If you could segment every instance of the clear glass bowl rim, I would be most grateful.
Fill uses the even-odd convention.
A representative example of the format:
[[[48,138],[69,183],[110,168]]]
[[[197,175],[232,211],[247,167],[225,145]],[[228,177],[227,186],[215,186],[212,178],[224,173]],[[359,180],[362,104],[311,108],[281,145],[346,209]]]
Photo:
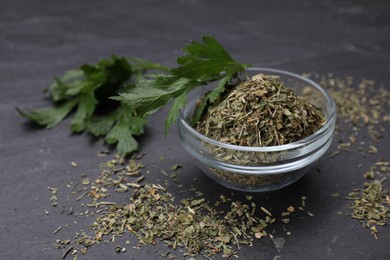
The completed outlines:
[[[185,116],[183,111],[186,107],[179,112],[179,119],[181,124],[193,135],[201,140],[226,149],[235,150],[246,152],[274,152],[290,150],[299,148],[307,145],[319,139],[331,128],[334,123],[336,119],[336,105],[333,99],[327,90],[323,88],[317,83],[310,79],[304,77],[295,73],[283,70],[278,69],[255,67],[245,69],[248,71],[274,73],[285,75],[296,78],[305,82],[311,85],[321,92],[326,99],[329,106],[329,115],[324,125],[317,131],[311,135],[298,141],[283,145],[262,147],[241,146],[224,143],[214,140],[205,136],[201,134],[192,127],[188,123]]]

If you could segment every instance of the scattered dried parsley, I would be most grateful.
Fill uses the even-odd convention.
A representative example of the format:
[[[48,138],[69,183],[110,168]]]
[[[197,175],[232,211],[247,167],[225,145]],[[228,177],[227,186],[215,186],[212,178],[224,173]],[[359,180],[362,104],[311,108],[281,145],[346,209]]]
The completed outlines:
[[[55,207],[58,205],[58,201],[57,194],[58,188],[50,187],[48,187],[48,190],[51,192],[52,196],[50,197],[50,201],[52,206]]]
[[[383,185],[385,178],[381,180],[375,180],[369,181],[364,183],[364,188],[355,190],[355,191],[349,193],[347,199],[353,200],[353,204],[350,206],[352,210],[351,218],[360,220],[363,226],[370,228],[374,226],[383,226],[389,223],[390,213],[390,191],[384,188]]]
[[[382,87],[378,87],[374,81],[365,79],[356,80],[352,77],[341,78],[336,77],[332,74],[324,75],[313,75],[307,74],[306,76],[310,77],[319,82],[321,86],[328,90],[336,103],[338,120],[335,131],[336,137],[339,138],[338,150],[330,152],[329,156],[333,157],[344,151],[350,151],[352,149],[359,151],[365,151],[375,155],[378,151],[377,147],[370,142],[378,142],[382,140],[385,129],[383,124],[390,121],[390,92]],[[371,138],[369,143],[358,140],[358,136],[360,136],[366,131]]]
[[[96,219],[93,229],[97,238],[102,239],[104,235],[121,234],[128,232],[136,236],[141,244],[154,244],[159,240],[163,241],[168,247],[175,249],[180,247],[185,249],[185,255],[195,256],[201,253],[208,256],[220,253],[226,256],[236,254],[231,245],[252,245],[254,238],[259,238],[267,236],[266,227],[276,221],[270,215],[260,218],[254,214],[253,204],[249,205],[238,201],[231,202],[229,211],[225,213],[217,211],[202,199],[183,199],[180,206],[175,205],[173,196],[160,185],[148,184],[134,192],[128,203],[121,205],[113,205]]]
[[[335,77],[331,74],[323,76],[316,75],[313,77],[320,81],[320,84],[329,91],[336,103],[338,111],[338,120],[335,133],[338,142],[337,149],[329,153],[329,158],[334,157],[344,151],[355,151],[359,154],[367,153],[373,156],[379,153],[376,143],[381,142],[384,137],[385,128],[384,124],[390,122],[389,106],[390,108],[390,93],[384,87],[378,87],[374,81],[365,79],[357,81],[352,77],[348,77],[343,79]],[[390,205],[389,192],[384,185],[386,178],[385,174],[390,172],[389,162],[380,161],[376,163],[367,171],[363,175],[368,181],[364,183],[362,187],[356,189],[349,193],[346,198],[353,201],[350,207],[352,212],[350,216],[354,219],[358,219],[366,227],[370,228],[371,233],[376,239],[378,232],[377,226],[382,226],[389,223],[389,209]],[[367,134],[372,138],[367,141],[362,140],[358,138]],[[331,195],[338,198],[338,192]],[[356,168],[362,168],[362,164],[358,164]]]
[[[349,207],[352,209],[351,217],[360,220],[363,226],[370,228],[377,226],[383,226],[389,223],[390,215],[390,191],[383,186],[383,185],[386,180],[386,176],[390,171],[390,162],[379,161],[369,168],[370,169],[362,176],[370,181],[365,182],[363,188],[356,189],[348,194],[347,199],[353,200],[353,204]],[[375,237],[378,232],[376,228],[373,234]],[[381,179],[374,179],[378,177]]]
[[[246,203],[221,195],[217,201],[212,205],[205,200],[202,193],[193,188],[189,189],[196,196],[182,199],[180,203],[176,203],[172,194],[167,191],[166,187],[159,184],[141,184],[145,178],[140,172],[143,167],[142,163],[135,160],[124,161],[117,158],[101,165],[101,174],[94,180],[89,180],[79,191],[75,190],[76,185],[73,181],[68,185],[77,201],[88,197],[93,202],[84,204],[91,209],[74,213],[76,215],[94,216],[94,221],[91,229],[92,235],[81,230],[75,234],[74,239],[58,240],[54,247],[63,250],[63,259],[71,254],[75,255],[79,253],[86,254],[90,247],[101,242],[115,241],[115,238],[127,234],[137,238],[139,244],[134,247],[140,249],[143,244],[155,244],[161,241],[170,249],[180,249],[184,256],[190,256],[195,257],[201,254],[207,258],[219,253],[226,258],[231,256],[238,257],[237,250],[242,246],[252,246],[254,240],[273,236],[265,230],[277,221],[268,209],[256,205],[252,200],[253,196],[246,196]],[[106,200],[114,192],[122,192],[120,188],[131,192],[130,200],[126,203],[122,204]],[[124,253],[127,248],[117,245],[114,250],[119,253]],[[67,224],[56,229],[53,233],[58,233]],[[166,258],[174,258],[173,254],[165,253]],[[86,175],[82,175],[82,180],[86,180]],[[225,210],[219,210],[220,205]],[[73,206],[70,211],[73,215]],[[177,177],[172,177],[175,182]]]

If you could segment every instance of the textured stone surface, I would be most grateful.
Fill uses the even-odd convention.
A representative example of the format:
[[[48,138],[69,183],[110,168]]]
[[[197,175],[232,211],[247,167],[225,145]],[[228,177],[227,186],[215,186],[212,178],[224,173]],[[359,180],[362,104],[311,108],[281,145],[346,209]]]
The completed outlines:
[[[85,173],[91,178],[98,176],[98,163],[106,160],[95,155],[105,147],[84,135],[70,136],[68,129],[68,120],[52,130],[38,130],[16,114],[14,107],[37,108],[48,104],[41,92],[51,81],[52,77],[86,62],[94,62],[111,54],[147,58],[171,67],[182,46],[191,39],[199,40],[201,34],[213,34],[237,59],[257,66],[284,69],[299,73],[310,71],[321,73],[333,72],[341,76],[351,75],[358,79],[364,77],[390,85],[390,5],[388,1],[221,1],[178,0],[174,1],[139,0],[133,1],[51,1],[47,0],[25,1],[0,1],[0,207],[0,259],[59,259],[62,252],[51,247],[56,239],[71,238],[76,230],[87,230],[92,220],[61,214],[68,195],[67,183]],[[280,191],[255,195],[254,200],[277,213],[283,211],[289,204],[298,204],[302,195],[307,197],[307,210],[314,213],[315,218],[302,214],[302,219],[296,218],[288,227],[293,236],[287,236],[281,227],[275,227],[274,236],[287,240],[279,252],[271,239],[258,240],[252,248],[244,247],[239,253],[242,259],[272,259],[281,255],[283,259],[389,259],[389,227],[382,230],[377,241],[358,222],[336,214],[339,210],[347,214],[348,201],[332,198],[329,194],[339,191],[342,196],[355,187],[359,187],[363,181],[361,172],[355,168],[360,157],[352,153],[344,157],[322,158],[320,172],[313,171],[295,184]],[[141,140],[141,150],[146,152],[144,163],[167,169],[177,163],[184,165],[180,179],[185,185],[190,185],[194,176],[199,178],[193,185],[206,193],[206,199],[211,199],[219,194],[230,192],[202,175],[179,144],[176,128],[172,129],[167,140],[163,138],[163,122],[166,109],[151,118],[146,134]],[[83,259],[162,259],[154,252],[160,248],[163,253],[166,248],[158,246],[132,250],[133,242],[125,254],[115,254],[113,244],[103,244],[93,247]],[[389,158],[389,133],[385,132],[385,141],[379,145],[380,155],[366,157],[361,162],[366,168],[380,156]],[[54,209],[50,207],[48,186],[59,187],[59,206]],[[152,182],[163,178],[159,170],[151,168],[145,179]],[[54,235],[53,230],[69,222],[69,227]],[[242,199],[246,194],[234,192],[233,198]],[[76,161],[80,167],[75,169],[70,166],[70,161]],[[171,192],[179,197],[178,191],[173,188]],[[161,154],[166,158],[160,162]],[[45,209],[51,213],[46,216]]]

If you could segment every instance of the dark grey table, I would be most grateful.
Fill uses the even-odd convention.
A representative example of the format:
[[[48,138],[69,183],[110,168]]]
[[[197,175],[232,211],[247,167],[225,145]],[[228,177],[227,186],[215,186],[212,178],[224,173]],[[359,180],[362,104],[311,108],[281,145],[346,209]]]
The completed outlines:
[[[65,212],[73,203],[66,200],[70,190],[65,185],[85,174],[93,179],[99,172],[98,164],[110,158],[95,155],[106,147],[85,135],[69,135],[68,120],[51,130],[41,130],[29,124],[15,112],[14,107],[36,108],[48,105],[41,92],[51,82],[53,77],[86,62],[93,63],[112,54],[150,59],[168,66],[173,66],[182,46],[190,40],[200,40],[200,34],[213,34],[237,60],[264,67],[284,69],[299,73],[313,71],[322,74],[332,72],[342,77],[350,75],[356,78],[368,78],[384,84],[389,91],[390,71],[390,5],[388,1],[205,1],[196,0],[157,1],[21,1],[14,0],[0,2],[0,166],[0,259],[59,259],[63,251],[52,248],[56,239],[70,238],[81,229],[88,231],[92,218],[68,216]],[[274,236],[285,240],[284,247],[278,251],[272,239],[267,238],[256,241],[253,247],[244,247],[238,252],[242,259],[275,259],[278,255],[283,259],[390,259],[390,233],[388,227],[381,228],[378,241],[358,222],[347,217],[349,201],[343,199],[347,193],[364,182],[361,170],[356,169],[357,159],[366,168],[381,157],[389,160],[389,133],[385,132],[377,155],[361,158],[353,152],[333,159],[323,158],[320,163],[321,172],[313,171],[293,185],[278,191],[255,195],[254,201],[280,214],[288,205],[297,205],[302,196],[307,196],[307,210],[315,214],[313,218],[304,213],[296,216],[288,226],[293,235],[287,236],[279,224],[274,226]],[[183,165],[178,178],[184,185],[193,185],[205,193],[205,198],[210,200],[222,193],[241,200],[246,193],[229,191],[203,176],[179,144],[176,128],[172,128],[168,138],[164,140],[162,127],[166,109],[151,118],[144,137],[140,139],[141,151],[147,152],[142,162],[149,167],[150,173],[146,174],[146,182],[157,182],[165,179],[159,171],[178,163]],[[162,259],[155,251],[168,252],[164,246],[159,245],[133,250],[134,241],[125,253],[117,254],[114,250],[115,244],[102,244],[92,247],[86,256],[79,255],[79,259]],[[51,208],[47,186],[58,187],[59,207]],[[58,227],[68,223],[68,227],[54,235],[53,231]],[[329,195],[337,191],[342,196],[337,199]],[[70,166],[71,160],[78,163],[77,169]],[[180,198],[177,188],[169,191]],[[122,197],[117,200],[127,201]],[[165,160],[158,159],[163,155]]]

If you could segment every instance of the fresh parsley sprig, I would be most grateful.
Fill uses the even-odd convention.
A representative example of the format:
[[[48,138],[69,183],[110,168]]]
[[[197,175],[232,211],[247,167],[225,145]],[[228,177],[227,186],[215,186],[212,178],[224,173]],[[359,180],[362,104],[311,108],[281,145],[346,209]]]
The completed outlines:
[[[177,59],[178,66],[170,69],[155,63],[141,59],[118,57],[114,55],[109,59],[101,60],[95,65],[86,64],[81,66],[80,69],[68,71],[60,78],[56,78],[54,83],[47,88],[53,102],[53,107],[40,109],[26,112],[17,108],[20,115],[48,128],[54,127],[73,111],[76,111],[69,127],[72,133],[79,133],[85,131],[95,136],[103,136],[106,143],[116,145],[117,152],[123,156],[128,155],[138,149],[138,144],[134,137],[142,134],[147,117],[166,105],[171,101],[173,102],[165,124],[165,134],[176,120],[180,109],[186,105],[188,92],[197,87],[217,81],[217,87],[206,95],[194,112],[192,119],[193,124],[198,121],[207,104],[215,102],[224,90],[226,85],[240,72],[251,65],[236,62],[220,44],[211,36],[202,36],[203,43],[191,42],[182,49],[186,54]],[[145,70],[156,69],[165,72],[164,74],[146,74]]]
[[[251,65],[236,62],[213,36],[202,36],[203,44],[193,41],[184,47],[183,50],[187,55],[177,58],[178,66],[169,70],[169,74],[150,75],[148,79],[136,83],[134,87],[112,99],[120,101],[129,105],[141,116],[153,113],[174,99],[173,104],[167,118],[165,125],[165,134],[168,131],[170,126],[176,121],[179,111],[186,103],[186,96],[188,92],[195,88],[215,81],[219,81],[216,88],[207,94],[203,99],[201,105],[195,109],[192,119],[192,124],[197,122],[207,104],[215,102],[220,95],[224,91],[226,84],[240,72]]]
[[[145,118],[137,117],[129,106],[123,103],[112,101],[109,97],[116,95],[123,90],[124,82],[139,81],[148,69],[155,69],[167,71],[168,69],[158,64],[146,60],[133,58],[129,59],[113,55],[110,59],[104,59],[100,61],[95,65],[85,64],[78,69],[69,71],[59,78],[55,78],[55,82],[49,86],[46,90],[50,95],[53,105],[52,107],[28,111],[23,111],[17,107],[19,114],[38,124],[50,128],[54,127],[73,111],[75,111],[73,118],[70,124],[70,131],[73,133],[79,133],[85,131],[95,136],[103,136],[106,143],[116,145],[116,150],[122,155],[127,155],[138,149],[138,144],[134,138],[134,136],[142,134],[144,125],[146,122]]]

